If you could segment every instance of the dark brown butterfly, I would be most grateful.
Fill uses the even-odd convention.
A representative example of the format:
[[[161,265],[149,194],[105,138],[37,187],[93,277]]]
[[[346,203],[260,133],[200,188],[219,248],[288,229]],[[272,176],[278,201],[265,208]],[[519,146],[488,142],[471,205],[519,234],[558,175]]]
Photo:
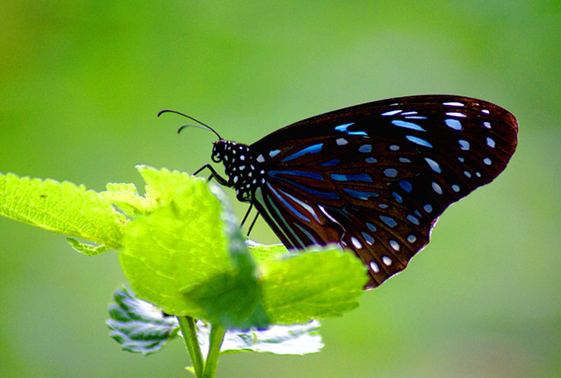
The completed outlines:
[[[441,95],[425,95],[390,99],[363,104],[313,117],[282,128],[249,145],[224,140],[213,130],[220,139],[214,143],[212,161],[224,163],[227,179],[220,177],[210,165],[205,166],[221,184],[235,188],[238,200],[252,203],[288,249],[301,249],[311,245],[338,244],[355,252],[369,269],[370,280],[365,288],[373,288],[405,268],[411,258],[428,243],[431,230],[440,214],[452,203],[464,197],[475,189],[490,182],[503,171],[516,149],[518,128],[516,118],[504,109],[488,102],[465,97]]]

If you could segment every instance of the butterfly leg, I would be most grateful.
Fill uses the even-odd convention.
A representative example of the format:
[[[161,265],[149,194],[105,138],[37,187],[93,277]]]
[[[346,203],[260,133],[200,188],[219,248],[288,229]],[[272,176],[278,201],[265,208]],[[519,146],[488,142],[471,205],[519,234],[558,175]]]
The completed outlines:
[[[253,208],[253,204],[251,202],[250,205],[242,221],[240,226],[243,226],[245,223],[250,213]]]
[[[230,187],[233,185],[229,184],[228,180],[218,174],[214,168],[209,164],[206,164],[203,166],[194,173],[194,175],[196,175],[205,169],[208,169],[211,173],[209,179],[209,180],[213,178],[221,185],[228,187]]]
[[[244,225],[250,213],[253,208],[253,203],[251,203],[241,223],[240,227]],[[257,213],[251,224],[248,229],[247,236],[249,236],[259,216],[259,213]]]
[[[249,236],[259,216],[259,213],[257,213],[249,228],[248,229],[247,236]]]

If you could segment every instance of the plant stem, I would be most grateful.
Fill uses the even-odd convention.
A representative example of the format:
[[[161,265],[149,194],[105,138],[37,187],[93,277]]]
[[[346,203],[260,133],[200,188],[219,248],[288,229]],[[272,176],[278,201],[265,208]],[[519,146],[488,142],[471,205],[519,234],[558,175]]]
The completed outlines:
[[[196,377],[199,378],[203,376],[203,372],[204,362],[202,354],[200,348],[197,336],[195,323],[195,319],[191,317],[187,316],[177,316],[182,333],[184,337],[184,341],[188,351],[192,363],[195,371]]]
[[[203,378],[213,378],[215,377],[218,361],[220,354],[220,350],[224,337],[226,330],[224,327],[218,324],[211,325],[210,344],[209,352],[207,358],[204,371]]]

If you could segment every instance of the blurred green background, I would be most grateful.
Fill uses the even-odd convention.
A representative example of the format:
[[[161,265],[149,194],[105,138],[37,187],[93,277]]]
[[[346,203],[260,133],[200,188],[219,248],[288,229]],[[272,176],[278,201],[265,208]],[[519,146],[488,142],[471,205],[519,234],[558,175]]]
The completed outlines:
[[[156,119],[157,111],[169,108],[187,113],[216,128],[224,138],[249,143],[291,122],[338,108],[389,97],[435,93],[458,94],[492,101],[516,114],[520,124],[520,146],[506,171],[494,182],[447,210],[434,230],[431,244],[414,259],[406,271],[361,298],[361,307],[341,318],[323,321],[322,334],[326,345],[322,353],[298,358],[249,353],[223,356],[218,372],[221,377],[441,377],[557,377],[561,370],[561,203],[559,199],[561,158],[561,4],[557,1],[327,1],[162,1],[154,2],[40,1],[0,2],[0,171],[76,182],[98,191],[108,182],[132,182],[142,185],[133,165],[142,163],[192,172],[209,161],[213,134],[193,128],[177,136],[175,132],[185,119],[171,115]],[[189,362],[181,342],[176,340],[159,353],[148,357],[122,352],[104,324],[113,290],[124,281],[115,251],[91,258],[74,252],[62,236],[0,218],[0,377],[75,377],[189,376],[182,370]],[[252,237],[265,243],[278,241],[261,221]],[[242,216],[247,206],[236,204],[237,212]]]

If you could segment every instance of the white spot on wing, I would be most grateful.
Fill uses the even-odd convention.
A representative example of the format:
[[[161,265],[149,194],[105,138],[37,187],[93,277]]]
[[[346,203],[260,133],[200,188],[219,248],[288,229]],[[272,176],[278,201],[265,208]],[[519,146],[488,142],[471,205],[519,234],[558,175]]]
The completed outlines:
[[[467,116],[463,113],[459,112],[448,112],[445,114],[449,116],[456,117],[464,118]]]
[[[392,264],[392,260],[388,256],[384,256],[382,257],[382,261],[386,266],[390,266]]]
[[[381,114],[383,116],[392,116],[397,114],[401,112],[403,110],[391,110],[393,111],[389,111]]]
[[[351,241],[355,248],[359,249],[362,248],[362,245],[358,239],[354,237],[351,237]]]
[[[463,103],[457,102],[444,102],[443,105],[448,106],[463,107],[464,105]]]
[[[394,251],[398,251],[400,250],[400,246],[397,241],[393,240],[390,240],[389,243],[392,249],[396,250]]]

